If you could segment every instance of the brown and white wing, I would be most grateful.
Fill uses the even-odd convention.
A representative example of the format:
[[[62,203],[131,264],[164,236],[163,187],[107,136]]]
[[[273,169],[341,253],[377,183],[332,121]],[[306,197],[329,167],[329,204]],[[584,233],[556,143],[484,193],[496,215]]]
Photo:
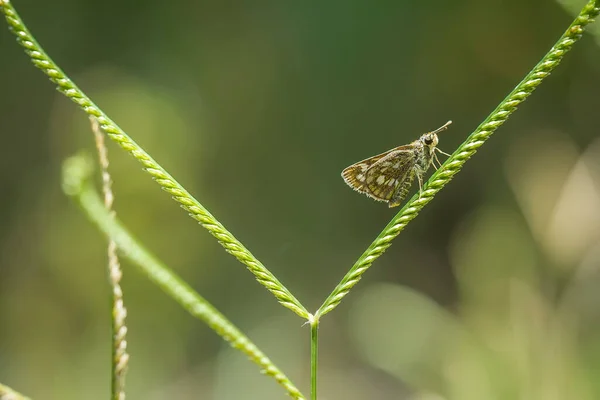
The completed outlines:
[[[395,150],[390,150],[386,152],[363,160],[351,165],[342,171],[342,176],[345,182],[356,191],[363,193],[367,193],[368,189],[366,187],[366,171],[378,161]]]
[[[398,187],[408,178],[416,163],[414,152],[410,149],[398,149],[390,152],[385,156],[380,159],[367,169],[365,173],[365,185],[366,189],[365,194],[376,200],[383,201],[389,201]]]

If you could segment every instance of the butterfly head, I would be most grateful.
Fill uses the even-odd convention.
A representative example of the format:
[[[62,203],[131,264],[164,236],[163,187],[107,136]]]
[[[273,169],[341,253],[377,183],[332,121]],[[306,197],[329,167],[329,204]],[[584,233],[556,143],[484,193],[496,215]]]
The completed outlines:
[[[420,139],[421,142],[432,151],[437,145],[439,141],[438,136],[437,134],[446,129],[452,122],[453,121],[448,121],[448,122],[439,128],[431,132],[426,133],[421,136]]]
[[[421,142],[427,147],[432,148],[436,147],[439,141],[437,134],[432,132],[428,132],[430,133],[423,134],[420,139]]]

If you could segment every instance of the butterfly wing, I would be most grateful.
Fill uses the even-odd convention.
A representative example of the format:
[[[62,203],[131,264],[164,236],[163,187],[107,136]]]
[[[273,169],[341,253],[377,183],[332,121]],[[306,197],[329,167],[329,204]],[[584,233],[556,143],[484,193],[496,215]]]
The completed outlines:
[[[349,166],[342,171],[342,177],[349,186],[358,192],[368,194],[368,189],[366,186],[366,171],[378,161],[395,150],[391,150],[384,153],[365,159]]]
[[[379,201],[389,201],[398,185],[406,180],[413,168],[416,161],[412,145],[405,145],[393,149],[386,152],[369,158],[354,164],[343,170],[342,175],[345,182],[355,190]]]
[[[412,149],[399,149],[392,151],[388,154],[369,167],[365,174],[365,183],[368,190],[367,195],[379,201],[390,201],[399,186],[406,184],[410,185],[407,179],[411,177],[415,178],[412,173],[416,163],[416,158]]]

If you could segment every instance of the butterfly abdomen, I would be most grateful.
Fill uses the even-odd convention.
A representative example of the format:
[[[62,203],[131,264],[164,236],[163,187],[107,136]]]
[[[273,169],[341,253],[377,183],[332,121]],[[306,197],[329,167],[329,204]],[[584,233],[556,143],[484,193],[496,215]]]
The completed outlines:
[[[406,197],[409,192],[416,174],[415,168],[411,170],[405,180],[400,183],[396,189],[388,203],[390,208],[394,207],[399,206]]]

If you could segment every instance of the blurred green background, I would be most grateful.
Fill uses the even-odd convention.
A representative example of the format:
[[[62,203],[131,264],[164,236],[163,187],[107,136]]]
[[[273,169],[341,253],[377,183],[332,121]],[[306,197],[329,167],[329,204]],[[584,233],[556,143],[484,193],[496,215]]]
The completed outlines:
[[[550,48],[574,18],[557,2],[540,0],[384,1],[288,1],[284,0],[161,2],[59,0],[52,2],[14,0],[15,7],[49,54],[104,110],[229,228],[312,312],[396,212],[350,190],[339,176],[345,166],[411,140],[451,119],[455,122],[441,137],[440,148],[451,153]],[[558,69],[407,228],[334,312],[323,318],[320,333],[320,394],[322,399],[486,400],[491,399],[600,399],[600,149],[597,100],[600,81],[600,43],[587,33]],[[110,382],[109,292],[105,264],[106,240],[60,190],[61,161],[81,149],[95,150],[87,118],[32,66],[2,22],[0,33],[0,131],[2,136],[0,222],[0,381],[38,399],[107,399]],[[309,375],[309,328],[254,281],[253,276],[159,190],[133,159],[110,142],[109,149],[118,214],[138,238],[253,339],[307,395]],[[128,379],[128,399],[281,399],[284,392],[245,358],[172,301],[123,260],[131,358]]]

